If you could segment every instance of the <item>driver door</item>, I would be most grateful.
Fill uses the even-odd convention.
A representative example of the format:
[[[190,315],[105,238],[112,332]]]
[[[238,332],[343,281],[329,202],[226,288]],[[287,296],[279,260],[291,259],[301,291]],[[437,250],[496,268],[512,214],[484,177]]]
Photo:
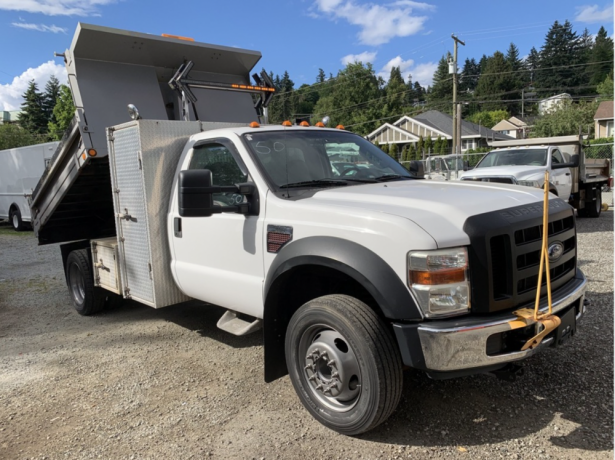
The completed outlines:
[[[206,217],[180,217],[178,213],[178,195],[173,196],[172,214],[173,226],[171,236],[174,253],[173,270],[181,289],[189,296],[256,317],[262,317],[263,255],[262,251],[263,211],[257,216],[249,216],[230,212],[217,214]],[[250,181],[250,174],[230,139],[215,139],[196,144],[183,161],[182,170],[197,169],[209,169],[212,173],[212,185],[221,186]],[[213,196],[214,204],[225,206],[233,205],[244,200],[242,195],[231,193],[217,193]]]

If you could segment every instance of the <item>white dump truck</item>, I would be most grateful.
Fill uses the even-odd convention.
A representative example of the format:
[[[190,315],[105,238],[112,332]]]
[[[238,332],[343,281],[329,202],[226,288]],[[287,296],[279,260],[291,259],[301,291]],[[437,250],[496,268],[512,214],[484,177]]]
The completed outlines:
[[[30,146],[8,149],[0,151],[0,220],[7,219],[16,231],[20,231],[28,227],[31,220],[30,209],[28,202],[28,198],[37,184],[57,147],[59,142],[49,142]]]
[[[546,285],[538,286],[543,210],[542,191],[502,184],[423,181],[419,162],[406,169],[365,139],[339,127],[266,125],[263,111],[272,93],[264,73],[251,84],[250,73],[260,53],[81,24],[65,57],[77,109],[76,120],[32,198],[35,230],[41,244],[60,243],[69,293],[79,314],[92,315],[120,297],[158,308],[194,299],[226,308],[217,326],[237,336],[262,329],[264,344],[264,375],[268,382],[288,374],[302,404],[319,422],[343,434],[354,435],[375,428],[392,414],[401,396],[404,365],[424,371],[433,378],[450,378],[485,372],[511,379],[518,370],[517,362],[571,338],[585,307],[586,280],[578,265],[574,211],[562,198],[549,201],[548,243],[554,255],[550,265],[553,310],[562,322],[538,344],[523,348],[546,327],[540,320],[518,321],[517,309],[532,305],[539,289],[541,311],[547,309]]]
[[[490,144],[495,149],[485,155],[473,170],[465,172],[460,176],[461,180],[488,183],[507,183],[539,188],[543,188],[545,180],[545,171],[549,172],[550,182],[549,186],[550,192],[568,202],[575,208],[580,217],[599,217],[602,209],[602,187],[609,182],[610,163],[608,159],[586,159],[583,148],[584,136],[562,136],[558,137],[503,141],[495,141]]]

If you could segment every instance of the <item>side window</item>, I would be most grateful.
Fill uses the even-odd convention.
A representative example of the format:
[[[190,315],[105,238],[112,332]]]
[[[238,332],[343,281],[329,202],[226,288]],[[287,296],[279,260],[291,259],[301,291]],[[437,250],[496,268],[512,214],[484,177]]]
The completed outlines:
[[[194,146],[192,157],[188,169],[207,169],[211,171],[212,175],[212,185],[221,186],[227,186],[248,181],[248,177],[247,173],[243,172],[229,149],[224,145],[220,143],[211,143]],[[230,193],[216,193],[213,197],[215,203],[223,206],[235,204],[236,194]]]
[[[562,155],[559,151],[560,150],[553,150],[552,155],[552,164],[557,164],[564,163],[564,161]]]

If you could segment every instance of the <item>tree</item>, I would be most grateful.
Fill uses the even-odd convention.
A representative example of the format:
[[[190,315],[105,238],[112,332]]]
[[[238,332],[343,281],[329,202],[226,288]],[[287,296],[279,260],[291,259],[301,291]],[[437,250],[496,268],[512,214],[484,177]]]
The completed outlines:
[[[600,96],[600,100],[603,101],[609,100],[613,100],[614,96],[614,84],[613,75],[611,72],[605,79],[604,81],[600,83],[597,87],[597,91]]]
[[[0,150],[15,148],[45,142],[46,138],[43,136],[33,134],[17,124],[11,124],[8,123],[4,124],[0,124]]]
[[[515,44],[511,42],[509,47],[505,58],[506,62],[510,65],[511,71],[511,79],[513,83],[513,89],[520,89],[524,87],[524,76],[522,70],[524,69],[524,65],[523,61],[519,57],[519,51]]]
[[[55,106],[53,109],[53,119],[48,124],[48,131],[52,140],[60,140],[71,122],[75,114],[75,108],[73,102],[72,95],[69,87],[65,85],[61,85],[59,89],[59,95]]]
[[[521,96],[515,92],[515,83],[511,73],[511,66],[502,53],[497,50],[488,60],[484,72],[479,79],[476,91],[477,98],[486,100],[482,106],[484,110],[496,110],[506,108],[514,113],[518,102],[504,102],[504,100],[518,99]]]
[[[399,160],[398,155],[398,150],[399,152],[398,146],[396,143],[392,143],[394,144],[391,144],[389,154],[391,157],[397,161]]]
[[[317,83],[324,83],[326,80],[326,76],[324,70],[321,68],[319,68],[319,71],[316,80]]]
[[[441,155],[447,154],[448,152],[448,141],[446,138],[442,138],[437,153]]]
[[[529,137],[546,137],[570,135],[578,135],[580,130],[585,133],[589,133],[591,138],[594,128],[594,122],[593,118],[598,106],[599,102],[587,102],[573,103],[566,99],[553,110],[537,119]]]
[[[409,75],[406,84],[406,91],[404,101],[404,105],[407,107],[412,107],[415,103],[419,102],[417,96],[412,79],[412,75]]]
[[[527,71],[525,79],[525,82],[532,84],[535,79],[537,70],[540,65],[540,56],[538,52],[535,47],[532,47],[525,61],[524,65]]]
[[[390,150],[389,147],[390,147],[389,144],[383,144],[380,148],[382,151],[388,155]]]
[[[430,154],[432,155],[434,154],[433,143],[431,136],[427,136],[425,140],[424,147],[426,154]]]
[[[450,53],[441,58],[433,77],[433,84],[430,89],[428,96],[428,101],[431,105],[435,102],[448,101],[452,101],[453,87],[453,82],[452,77],[449,73],[448,60],[451,56]]]
[[[404,161],[408,161],[408,147],[409,146],[405,145],[404,146],[402,149],[401,156],[401,160]]]
[[[588,70],[590,74],[590,84],[594,85],[598,85],[604,81],[613,68],[614,50],[614,44],[612,39],[607,36],[607,32],[604,27],[601,27],[596,37],[595,42],[590,54],[589,59],[590,65]]]
[[[54,121],[53,111],[56,105],[60,92],[60,82],[56,77],[52,75],[49,79],[45,87],[45,91],[42,96],[42,102],[43,110],[47,119],[47,123]]]
[[[386,98],[383,110],[383,114],[397,114],[401,113],[404,106],[405,106],[407,86],[405,84],[399,67],[392,67],[389,79],[385,89]]]
[[[345,69],[341,70],[336,77],[335,85],[330,94],[320,97],[314,108],[315,118],[321,118],[325,115],[330,115],[332,127],[339,124],[349,127],[358,134],[365,135],[374,130],[379,124],[376,120],[381,119],[383,111],[384,81],[376,75],[370,63],[365,65],[360,62],[356,62],[347,65]]]
[[[415,94],[415,98],[418,103],[424,102],[426,93],[425,89],[422,87],[418,81],[416,81],[413,86]]]
[[[540,52],[540,64],[536,74],[536,84],[541,95],[548,96],[563,92],[572,92],[582,79],[582,74],[579,69],[571,66],[581,63],[583,57],[579,39],[568,20],[563,25],[555,21],[547,34]]]
[[[421,159],[423,158],[424,150],[424,141],[423,136],[420,136],[416,146],[417,150],[417,159]]]
[[[467,117],[467,121],[489,128],[491,128],[501,121],[510,118],[510,113],[504,110],[496,110],[494,111],[483,111],[477,112]]]
[[[416,159],[416,149],[414,143],[411,143],[408,147],[407,157],[407,161],[411,161]]]
[[[32,134],[45,134],[47,130],[47,118],[45,114],[45,110],[43,104],[43,96],[38,90],[38,88],[33,79],[29,84],[28,88],[23,95],[24,102],[21,106],[22,112],[19,114],[18,121],[21,127]]]
[[[480,67],[473,57],[472,59],[466,59],[461,74],[459,88],[461,92],[471,93],[476,89],[477,83],[480,76]]]

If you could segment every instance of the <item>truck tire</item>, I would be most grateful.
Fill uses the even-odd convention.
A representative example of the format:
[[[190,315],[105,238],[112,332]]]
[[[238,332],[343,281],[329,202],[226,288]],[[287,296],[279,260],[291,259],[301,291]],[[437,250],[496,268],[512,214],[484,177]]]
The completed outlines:
[[[78,313],[84,316],[88,316],[101,311],[105,307],[105,303],[107,298],[106,291],[99,287],[94,286],[93,275],[86,249],[73,250],[68,256],[66,264],[66,278],[69,291],[73,300],[74,306]]]
[[[595,200],[588,203],[586,201],[586,205],[589,204],[589,206],[586,206],[588,216],[593,218],[597,218],[601,215],[602,205],[601,188],[596,188],[594,193],[595,195]]]
[[[291,381],[303,405],[320,423],[342,434],[355,435],[368,431],[385,421],[397,407],[401,395],[403,380],[401,357],[394,337],[382,319],[365,304],[354,298],[343,295],[328,295],[309,301],[296,311],[290,321],[285,338],[285,355]]]
[[[23,231],[25,228],[25,224],[22,219],[21,213],[19,209],[19,208],[16,207],[10,211],[9,219],[14,230],[17,231]]]

